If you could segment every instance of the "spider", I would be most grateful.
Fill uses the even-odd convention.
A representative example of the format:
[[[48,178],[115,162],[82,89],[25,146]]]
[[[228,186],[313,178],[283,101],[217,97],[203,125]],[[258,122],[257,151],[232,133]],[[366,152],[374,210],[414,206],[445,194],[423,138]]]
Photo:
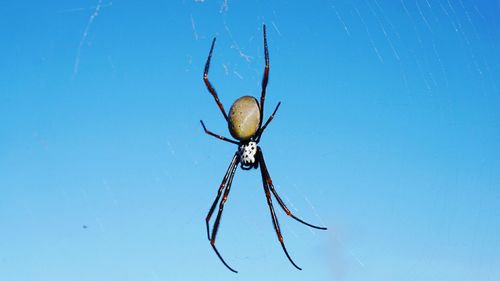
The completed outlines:
[[[200,121],[205,133],[227,142],[237,145],[239,146],[231,161],[214,200],[206,217],[207,236],[213,249],[223,264],[232,272],[237,273],[238,272],[228,265],[215,246],[216,238],[224,206],[227,200],[235,173],[240,162],[242,170],[247,170],[260,168],[264,191],[266,196],[272,219],[273,225],[284,252],[287,257],[294,267],[301,270],[291,258],[286,249],[272,201],[271,192],[279,204],[286,214],[301,223],[316,229],[326,230],[327,228],[313,225],[302,220],[294,215],[286,206],[276,191],[267,168],[262,151],[258,144],[264,131],[273,118],[281,103],[279,101],[273,112],[269,117],[266,122],[262,125],[264,110],[264,104],[269,75],[269,57],[267,45],[266,26],[263,25],[265,64],[260,103],[253,96],[243,96],[236,100],[231,107],[228,116],[218,97],[216,91],[208,79],[208,74],[212,55],[216,39],[213,39],[204,70],[203,79],[208,90],[214,98],[228,125],[230,133],[236,140],[233,140],[214,133],[207,129],[202,120]],[[217,204],[221,198],[218,212],[213,227],[211,234],[209,224]]]

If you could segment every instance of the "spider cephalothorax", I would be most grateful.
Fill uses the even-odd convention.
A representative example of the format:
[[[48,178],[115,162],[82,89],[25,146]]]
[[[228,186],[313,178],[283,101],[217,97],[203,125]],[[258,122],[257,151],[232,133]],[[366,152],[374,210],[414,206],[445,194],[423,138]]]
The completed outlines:
[[[215,43],[215,37],[213,40],[205,67],[203,79],[208,90],[212,95],[215,100],[227,123],[230,133],[236,140],[230,139],[207,130],[202,120],[201,123],[206,133],[222,140],[238,145],[238,148],[231,161],[227,171],[218,190],[217,195],[207,215],[206,220],[207,234],[211,244],[215,252],[225,266],[232,271],[237,272],[227,264],[218,251],[215,245],[216,237],[224,205],[227,200],[234,176],[239,163],[241,163],[241,169],[248,170],[260,167],[263,185],[264,190],[270,210],[274,227],[280,243],[288,259],[298,270],[302,269],[293,262],[286,249],[272,202],[271,193],[273,195],[280,206],[288,216],[308,226],[319,229],[325,230],[326,228],[312,225],[296,217],[286,206],[275,190],[274,186],[264,160],[263,153],[258,144],[264,131],[273,118],[281,103],[279,103],[263,126],[262,124],[263,118],[265,97],[269,74],[269,59],[266,34],[266,29],[263,25],[265,65],[260,102],[256,98],[249,96],[244,96],[236,100],[231,107],[229,117],[226,113],[222,104],[219,99],[215,90],[208,79],[208,73],[212,54]],[[213,226],[212,233],[210,233],[209,222],[219,200],[220,200],[217,216]]]
[[[256,142],[252,141],[246,143],[242,143],[239,147],[239,152],[241,160],[241,167],[244,169],[258,168],[258,163],[256,160],[257,149],[258,147]]]

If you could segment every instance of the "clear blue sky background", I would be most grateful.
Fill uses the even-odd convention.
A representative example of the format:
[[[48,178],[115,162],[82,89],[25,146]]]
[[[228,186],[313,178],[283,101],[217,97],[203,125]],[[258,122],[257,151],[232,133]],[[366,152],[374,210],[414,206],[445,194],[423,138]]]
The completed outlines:
[[[77,1],[3,1],[0,5],[0,254],[0,280],[18,281],[25,280],[291,280],[500,280],[500,5],[498,1],[406,1],[218,1],[138,1],[81,0]],[[305,220],[329,227],[328,231],[314,231],[290,219],[277,209],[289,252],[304,271],[297,271],[286,259],[275,236],[258,172],[238,170],[219,231],[218,246],[228,263],[241,272],[235,276],[220,263],[206,239],[204,218],[236,147],[205,135],[198,121],[202,118],[210,129],[229,136],[224,120],[202,81],[202,70],[213,36],[218,36],[210,77],[227,109],[239,95],[259,95],[263,68],[262,24],[267,23],[271,66],[266,115],[281,100],[282,106],[260,142],[275,184],[290,208]]]

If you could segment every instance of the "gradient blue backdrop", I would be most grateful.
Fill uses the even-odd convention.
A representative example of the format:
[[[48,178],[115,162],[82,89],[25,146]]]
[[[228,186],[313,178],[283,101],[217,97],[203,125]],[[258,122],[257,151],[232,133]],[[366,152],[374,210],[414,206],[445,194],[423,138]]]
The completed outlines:
[[[0,280],[273,280],[500,280],[500,18],[499,1],[436,0],[396,1],[225,1],[221,0],[143,1],[80,0],[76,1],[3,1],[0,10]],[[202,82],[202,71],[213,35],[218,37],[210,77],[227,109],[239,95],[259,95],[263,68],[262,24],[267,23],[271,68],[266,115],[280,100],[283,104],[261,142],[275,184],[290,208],[307,221],[329,227],[328,231],[310,230],[277,210],[289,252],[304,271],[296,271],[284,256],[274,233],[258,172],[238,170],[219,232],[218,246],[227,261],[241,273],[234,275],[221,264],[206,239],[204,218],[236,147],[204,135],[198,120],[203,119],[211,130],[229,136],[224,120]]]

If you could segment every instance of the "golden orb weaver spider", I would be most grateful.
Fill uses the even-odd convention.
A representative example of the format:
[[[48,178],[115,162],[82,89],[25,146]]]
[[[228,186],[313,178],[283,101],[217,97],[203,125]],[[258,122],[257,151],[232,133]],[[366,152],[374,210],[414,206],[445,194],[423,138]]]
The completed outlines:
[[[216,39],[214,37],[204,69],[203,80],[208,90],[214,98],[228,125],[229,130],[231,134],[237,141],[216,134],[210,131],[206,128],[204,123],[200,120],[202,126],[206,134],[213,136],[221,140],[235,144],[239,146],[232,159],[220,186],[215,199],[206,217],[207,236],[215,252],[224,265],[233,272],[238,273],[227,264],[215,246],[216,237],[219,226],[224,205],[227,200],[234,176],[239,163],[241,163],[241,168],[245,170],[256,169],[260,166],[262,180],[264,189],[271,215],[273,224],[280,243],[287,257],[294,267],[301,270],[290,257],[285,246],[275,211],[272,202],[271,193],[273,194],[278,203],[287,215],[307,226],[318,229],[326,230],[326,227],[321,227],[310,224],[295,216],[286,206],[275,189],[264,160],[263,153],[258,144],[264,131],[273,118],[281,103],[279,102],[273,112],[262,127],[262,123],[264,110],[264,104],[269,75],[269,57],[267,45],[266,26],[263,25],[265,64],[260,103],[254,97],[248,96],[241,97],[234,102],[230,109],[229,116],[226,114],[225,110],[208,78],[210,63]],[[211,234],[209,224],[212,215],[222,195],[219,206],[219,210],[216,217]]]

